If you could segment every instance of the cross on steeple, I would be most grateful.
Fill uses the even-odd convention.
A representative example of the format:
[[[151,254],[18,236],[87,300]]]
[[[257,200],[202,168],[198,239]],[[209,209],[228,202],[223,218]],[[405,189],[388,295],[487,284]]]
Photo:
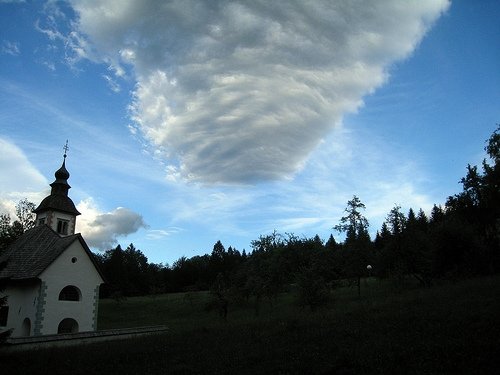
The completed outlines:
[[[64,146],[63,147],[64,153],[63,158],[64,156],[64,160],[67,156],[67,151],[69,150],[68,141],[67,139],[66,142]]]

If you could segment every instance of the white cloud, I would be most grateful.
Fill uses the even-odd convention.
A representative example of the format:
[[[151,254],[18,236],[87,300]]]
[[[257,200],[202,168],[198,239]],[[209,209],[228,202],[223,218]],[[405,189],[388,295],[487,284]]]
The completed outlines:
[[[121,91],[121,88],[114,78],[106,74],[103,74],[102,76],[107,83],[109,87],[113,92],[118,93]]]
[[[260,1],[140,1],[113,2],[96,0],[71,2],[79,17],[73,25],[71,40],[76,56],[106,63],[121,77],[128,65],[137,79],[131,115],[145,138],[160,151],[172,170],[185,179],[209,183],[248,182],[289,178],[304,166],[310,154],[341,120],[344,114],[356,111],[363,102],[363,96],[372,92],[387,80],[389,67],[392,63],[408,56],[416,47],[431,25],[450,4],[447,0],[407,1],[296,1],[282,2]]]
[[[170,236],[174,234],[176,234],[182,231],[182,229],[177,227],[170,227],[166,229],[151,229],[147,231],[146,238],[149,240],[159,240]]]
[[[2,43],[1,49],[0,49],[2,53],[7,54],[14,56],[16,56],[20,54],[20,48],[19,43],[15,42],[12,42],[5,40]]]
[[[142,217],[142,216],[126,208],[119,207],[110,212],[105,213],[100,211],[92,199],[89,198],[80,202],[76,208],[83,214],[77,218],[77,231],[81,232],[89,246],[101,250],[108,250],[118,243],[118,237],[123,237],[136,232],[142,228],[146,228],[147,226]]]
[[[46,195],[48,183],[44,176],[31,164],[22,150],[9,140],[0,137],[0,168],[0,213],[6,213],[15,218],[15,207],[16,203],[25,198],[36,204]]]

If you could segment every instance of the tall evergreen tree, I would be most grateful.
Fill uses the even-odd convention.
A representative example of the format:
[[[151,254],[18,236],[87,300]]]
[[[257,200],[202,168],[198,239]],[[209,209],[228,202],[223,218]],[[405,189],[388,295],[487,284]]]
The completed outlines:
[[[409,210],[409,219],[402,213],[400,205],[395,205],[388,214],[385,221],[386,227],[390,234],[389,238],[384,242],[381,257],[381,265],[385,274],[393,277],[401,284],[408,273],[410,273],[411,265],[411,260],[410,249],[406,245],[405,239],[408,238],[409,228],[416,228],[417,222],[413,209]]]
[[[338,250],[338,245],[332,234],[330,234],[329,238],[326,243],[325,246],[326,249],[330,251],[334,251]]]
[[[429,221],[425,213],[422,208],[420,208],[418,213],[417,220],[417,224],[419,229],[425,232],[428,230]]]
[[[347,208],[343,211],[347,214],[341,218],[340,223],[332,228],[339,232],[346,233],[346,244],[352,242],[356,242],[362,239],[365,240],[367,236],[369,239],[368,229],[369,225],[368,221],[361,211],[366,209],[365,205],[360,200],[355,194],[352,199],[347,202]]]
[[[341,218],[339,224],[333,228],[342,233],[346,233],[346,237],[344,249],[345,265],[345,270],[346,276],[356,278],[358,289],[358,295],[360,295],[361,281],[361,277],[367,274],[366,268],[368,264],[372,263],[371,242],[368,230],[369,225],[368,221],[361,211],[367,208],[355,194],[352,199],[347,202],[347,206],[345,210],[346,215]]]

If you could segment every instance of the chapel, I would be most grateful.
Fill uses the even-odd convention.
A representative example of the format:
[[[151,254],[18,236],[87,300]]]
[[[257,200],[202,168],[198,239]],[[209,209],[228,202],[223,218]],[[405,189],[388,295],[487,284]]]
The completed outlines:
[[[100,285],[105,281],[93,255],[80,233],[75,234],[76,218],[80,214],[68,194],[70,187],[68,180],[70,175],[66,167],[66,151],[61,166],[55,173],[55,179],[51,185],[51,192],[38,206],[34,211],[36,215],[35,226],[24,233],[0,255],[0,278],[6,286],[1,295],[8,295],[7,305],[0,309],[0,330],[11,330],[11,337],[34,336],[92,331],[97,330],[97,320]]]

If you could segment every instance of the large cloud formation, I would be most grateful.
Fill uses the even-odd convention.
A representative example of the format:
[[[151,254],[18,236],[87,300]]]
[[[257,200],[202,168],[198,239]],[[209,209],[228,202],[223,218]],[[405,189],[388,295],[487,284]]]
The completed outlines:
[[[79,55],[100,62],[105,62],[121,77],[131,72],[136,82],[131,110],[136,127],[168,162],[171,174],[190,180],[208,183],[245,183],[261,180],[272,180],[290,177],[304,165],[310,153],[342,118],[344,114],[355,111],[362,103],[363,98],[385,82],[391,64],[410,55],[432,24],[449,6],[448,0],[380,1],[347,0],[283,1],[197,1],[193,0],[159,1],[152,0],[111,2],[105,0],[71,2],[78,16],[71,39],[77,41]]]

